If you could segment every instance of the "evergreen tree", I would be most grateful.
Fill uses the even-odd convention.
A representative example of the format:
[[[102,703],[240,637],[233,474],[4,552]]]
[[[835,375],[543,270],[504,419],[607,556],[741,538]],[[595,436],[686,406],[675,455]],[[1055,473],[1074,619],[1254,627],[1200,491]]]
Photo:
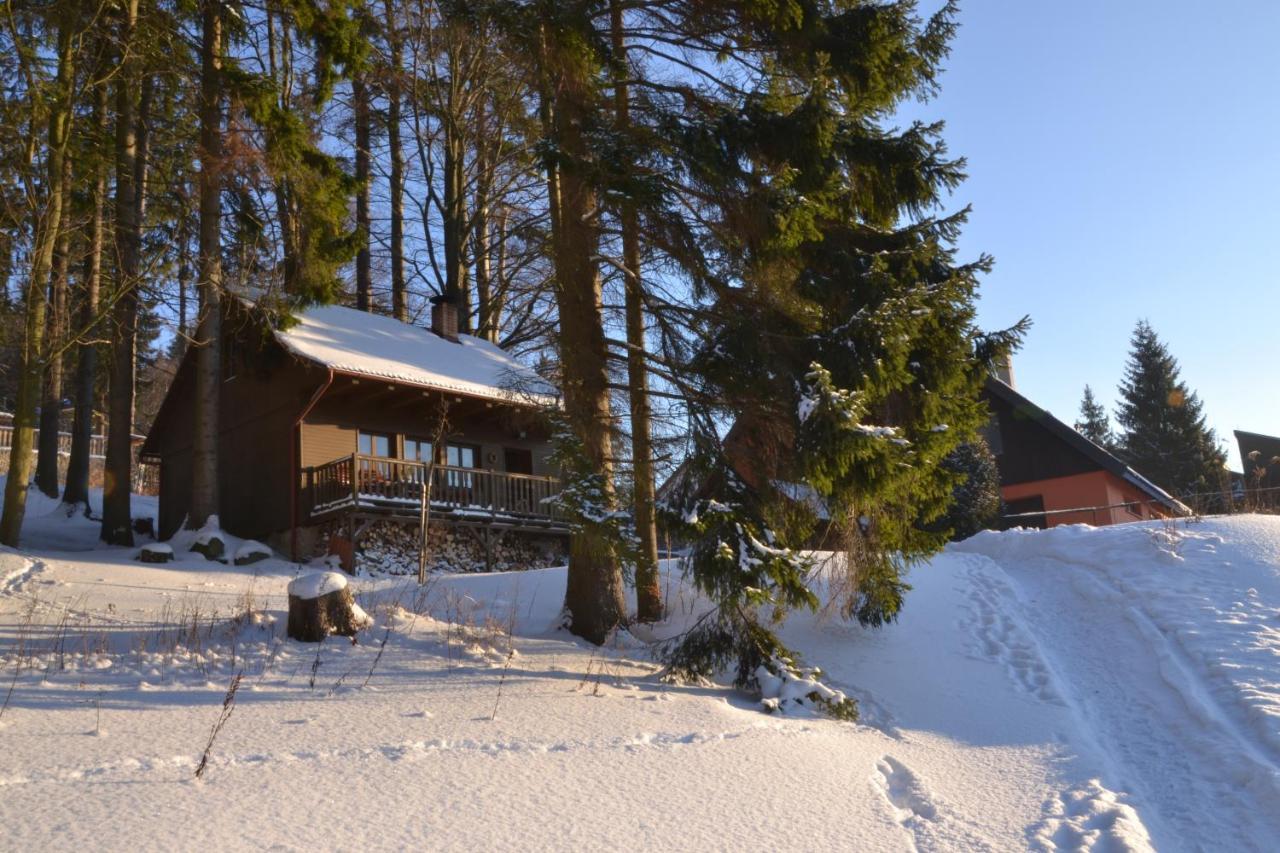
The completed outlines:
[[[668,657],[676,671],[697,675],[736,656],[739,683],[749,687],[765,670],[794,669],[794,656],[780,647],[767,624],[794,608],[816,606],[799,550],[807,545],[806,526],[778,521],[810,506],[809,532],[826,526],[826,541],[843,552],[846,577],[834,584],[845,616],[874,627],[896,619],[904,600],[907,570],[943,546],[947,530],[938,526],[963,475],[940,464],[958,445],[974,440],[987,415],[977,396],[993,359],[1015,345],[1025,325],[987,336],[973,325],[976,281],[991,261],[957,262],[953,246],[967,212],[939,213],[946,196],[963,178],[963,162],[947,156],[939,124],[892,129],[884,121],[904,99],[930,94],[955,26],[953,5],[922,21],[910,2],[841,6],[803,3],[739,10],[768,74],[739,106],[708,110],[704,121],[681,119],[683,167],[703,198],[716,200],[717,227],[702,235],[707,273],[698,281],[708,298],[686,369],[696,380],[696,450],[692,466],[712,488],[688,493],[668,516],[694,540],[690,559],[696,584],[720,605]],[[730,455],[718,439],[717,423],[735,421],[739,452]]]
[[[1090,386],[1086,385],[1084,391],[1080,409],[1080,419],[1074,425],[1076,430],[1086,438],[1101,447],[1110,450],[1114,448],[1115,439],[1107,413],[1104,407],[1097,402]]]
[[[991,526],[998,516],[1001,503],[998,465],[985,439],[979,437],[973,441],[962,444],[945,457],[941,465],[943,469],[964,478],[953,487],[951,506],[938,523],[938,527],[951,531],[953,541],[966,539]]]
[[[1137,471],[1176,495],[1188,495],[1219,490],[1221,486],[1226,456],[1218,446],[1214,433],[1207,425],[1200,400],[1181,379],[1177,362],[1146,321],[1139,321],[1131,339],[1131,350],[1124,379],[1120,386],[1121,402],[1116,418],[1122,430],[1118,444],[1122,457]]]

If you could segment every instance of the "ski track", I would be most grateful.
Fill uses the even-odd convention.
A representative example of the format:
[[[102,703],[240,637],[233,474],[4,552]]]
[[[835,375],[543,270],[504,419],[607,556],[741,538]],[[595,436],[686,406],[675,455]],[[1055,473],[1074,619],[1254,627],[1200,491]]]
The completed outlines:
[[[979,655],[1005,666],[1014,682],[1042,701],[1063,702],[1079,719],[1082,733],[1093,733],[1103,763],[1113,769],[1115,779],[1132,793],[1134,807],[1093,780],[1046,802],[1043,822],[1028,829],[1028,844],[1039,849],[1149,849],[1152,843],[1161,850],[1269,850],[1258,839],[1280,839],[1280,766],[1272,744],[1247,725],[1240,724],[1233,709],[1223,707],[1192,661],[1140,610],[1140,603],[1114,587],[1096,569],[1046,557],[999,565],[984,558],[969,569],[972,628]],[[1149,662],[1135,669],[1133,661]]]
[[[763,723],[723,732],[671,732],[647,733],[596,741],[572,740],[542,741],[529,740],[481,741],[470,739],[453,740],[442,738],[409,741],[366,747],[325,750],[306,750],[276,753],[262,752],[226,756],[214,753],[209,760],[210,771],[302,762],[328,762],[347,763],[380,759],[394,763],[421,759],[433,754],[450,753],[480,754],[495,757],[506,755],[541,755],[584,751],[597,752],[621,751],[631,753],[649,749],[662,750],[710,746],[753,736],[800,737],[818,732],[814,727]],[[35,774],[0,776],[0,788],[23,785],[94,781],[122,781],[161,771],[181,772],[180,780],[190,778],[200,758],[193,755],[164,756],[139,757],[83,767],[56,767]]]

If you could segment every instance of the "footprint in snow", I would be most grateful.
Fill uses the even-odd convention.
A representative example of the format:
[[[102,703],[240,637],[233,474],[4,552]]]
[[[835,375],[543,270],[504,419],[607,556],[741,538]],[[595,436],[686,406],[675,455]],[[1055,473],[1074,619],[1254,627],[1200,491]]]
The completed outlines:
[[[933,820],[937,818],[937,809],[926,790],[911,770],[889,755],[885,755],[877,762],[876,773],[872,778],[872,782],[893,807],[897,821],[904,824],[914,819]]]
[[[1063,850],[1154,851],[1151,839],[1137,812],[1116,794],[1103,786],[1099,780],[1093,779],[1064,791],[1044,803],[1042,820],[1027,830],[1030,849],[1050,851]]]

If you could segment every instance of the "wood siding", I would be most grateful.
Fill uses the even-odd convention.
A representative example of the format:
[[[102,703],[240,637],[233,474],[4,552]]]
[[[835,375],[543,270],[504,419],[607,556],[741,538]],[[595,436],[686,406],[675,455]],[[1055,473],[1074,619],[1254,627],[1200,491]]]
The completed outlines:
[[[262,538],[289,527],[293,425],[308,400],[328,374],[294,361],[240,311],[232,311],[225,325],[232,362],[220,386],[219,441],[220,524],[230,532],[243,537]],[[181,364],[148,440],[147,451],[161,457],[160,536],[165,539],[178,530],[188,515],[190,502],[194,400],[194,353],[189,351]]]
[[[304,422],[301,429],[301,467],[314,467],[344,456],[357,452],[357,427],[334,423],[320,416],[310,416]]]
[[[1005,486],[1101,471],[1102,467],[1075,449],[1032,418],[1030,413],[1019,411],[1003,400],[987,395],[986,399],[998,424],[998,447],[994,443],[991,450],[997,455],[1001,484]]]

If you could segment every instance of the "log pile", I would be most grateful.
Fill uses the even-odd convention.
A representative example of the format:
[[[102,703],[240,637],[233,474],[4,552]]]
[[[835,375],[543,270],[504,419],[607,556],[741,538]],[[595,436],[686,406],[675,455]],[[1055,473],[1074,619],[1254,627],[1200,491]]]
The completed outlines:
[[[418,526],[377,521],[363,532],[357,550],[357,564],[361,572],[416,575],[418,564]],[[492,567],[494,571],[511,571],[562,565],[567,558],[563,542],[560,538],[512,532],[494,534],[492,542]],[[475,573],[487,571],[483,540],[468,530],[450,525],[430,524],[427,571]]]

